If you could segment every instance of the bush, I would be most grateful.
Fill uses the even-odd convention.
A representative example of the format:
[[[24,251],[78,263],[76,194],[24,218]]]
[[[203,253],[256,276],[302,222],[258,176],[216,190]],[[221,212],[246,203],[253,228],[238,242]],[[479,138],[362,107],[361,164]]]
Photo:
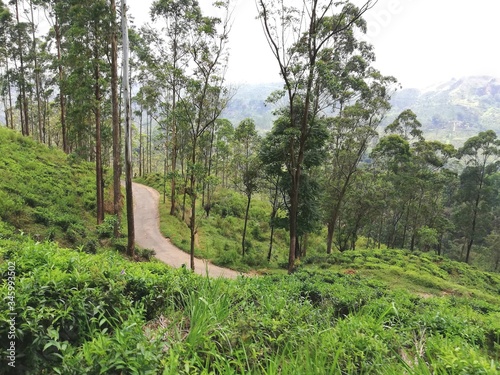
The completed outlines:
[[[116,216],[112,215],[107,215],[109,216],[106,216],[102,224],[98,225],[96,229],[97,234],[100,239],[112,238],[114,234],[114,228],[118,221]]]

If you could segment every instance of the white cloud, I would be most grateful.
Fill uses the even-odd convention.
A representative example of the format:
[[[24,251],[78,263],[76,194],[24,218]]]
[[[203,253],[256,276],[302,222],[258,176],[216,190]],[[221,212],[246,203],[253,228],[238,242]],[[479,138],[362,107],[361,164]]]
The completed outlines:
[[[368,39],[374,44],[377,57],[376,67],[385,74],[394,76],[406,87],[423,87],[453,78],[468,75],[492,75],[500,77],[500,52],[498,45],[497,19],[500,12],[500,2],[496,0],[477,0],[473,3],[463,0],[379,0],[376,6],[367,13],[366,17],[369,27]],[[260,21],[255,19],[257,15],[254,0],[238,0],[234,14],[234,24],[230,38],[230,64],[227,76],[228,80],[240,83],[275,82],[279,80],[278,67],[269,49],[261,27]],[[138,24],[147,18],[151,0],[128,0]],[[210,4],[211,0],[201,0],[200,5],[204,7]],[[365,0],[354,0],[359,6]]]

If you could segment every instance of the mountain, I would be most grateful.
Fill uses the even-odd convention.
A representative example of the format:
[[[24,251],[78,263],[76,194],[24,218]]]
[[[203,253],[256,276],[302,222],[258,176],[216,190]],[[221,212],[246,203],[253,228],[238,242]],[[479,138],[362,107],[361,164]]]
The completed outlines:
[[[457,145],[461,145],[466,140],[482,131],[491,129],[500,134],[500,79],[488,76],[473,76],[451,80],[422,90],[412,89],[404,89],[395,93],[391,101],[392,107],[385,124],[389,123],[401,112],[406,109],[410,109],[417,114],[419,120],[422,124],[424,133],[426,138],[439,140]]]
[[[274,106],[266,103],[265,102],[269,95],[273,92],[282,88],[282,83],[267,83],[263,84],[246,84],[234,87],[234,95],[222,115],[222,117],[227,118],[236,127],[244,118],[251,118],[255,121],[256,127],[262,131],[270,130],[272,126]]]
[[[490,129],[500,134],[500,79],[488,76],[472,76],[452,80],[423,89],[408,88],[395,92],[391,100],[392,108],[382,125],[381,129],[394,120],[399,113],[406,109],[410,109],[415,112],[423,126],[424,134],[427,139],[435,139],[459,146],[466,140],[482,131]],[[271,129],[273,118],[273,107],[265,104],[265,100],[272,92],[281,88],[280,82],[273,84],[262,84],[242,85],[236,91],[232,100],[223,114],[227,118],[236,126],[243,119],[249,117],[254,119],[258,128],[265,131]]]

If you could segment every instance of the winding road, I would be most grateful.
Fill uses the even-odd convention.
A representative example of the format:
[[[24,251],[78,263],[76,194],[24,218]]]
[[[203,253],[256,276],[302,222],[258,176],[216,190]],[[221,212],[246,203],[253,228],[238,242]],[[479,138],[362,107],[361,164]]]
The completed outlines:
[[[178,268],[183,266],[190,267],[190,259],[189,254],[174,246],[170,241],[161,234],[159,227],[159,200],[160,196],[159,192],[152,188],[138,183],[133,183],[134,214],[135,228],[135,239],[138,246],[149,249],[154,250],[156,254],[156,258],[169,265]],[[204,260],[195,257],[195,272],[201,275],[213,277],[235,278],[242,273],[233,270],[216,266]]]

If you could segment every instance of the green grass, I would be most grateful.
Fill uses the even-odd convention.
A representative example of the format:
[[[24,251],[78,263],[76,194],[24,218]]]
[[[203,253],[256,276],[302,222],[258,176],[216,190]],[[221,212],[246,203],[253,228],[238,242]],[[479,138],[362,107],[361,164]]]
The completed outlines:
[[[232,280],[203,278],[183,269],[172,269],[157,261],[142,263],[129,261],[118,252],[96,248],[92,255],[66,237],[70,227],[79,223],[86,228],[82,240],[108,236],[113,224],[111,217],[99,228],[87,229],[87,221],[95,219],[84,208],[91,204],[92,168],[87,164],[68,163],[67,157],[0,128],[2,153],[0,160],[0,191],[3,207],[0,227],[0,374],[11,374],[13,369],[4,362],[10,345],[11,313],[15,313],[16,374],[340,374],[498,374],[500,370],[500,275],[481,271],[465,264],[429,254],[388,249],[347,251],[326,256],[319,237],[311,237],[309,256],[303,259],[293,275],[285,275],[279,270],[265,276]],[[238,254],[242,195],[221,191],[210,218],[201,219],[198,255],[208,254],[220,262],[248,267]],[[181,245],[188,231],[184,223],[170,216],[163,206],[164,224],[176,243]],[[252,236],[254,254],[266,253],[267,229],[263,224]],[[265,221],[266,206],[257,199],[251,213],[252,226]],[[73,249],[63,248],[36,232],[50,229]],[[286,253],[286,233],[278,234],[276,268]],[[33,186],[44,186],[43,195]]]
[[[287,260],[288,240],[286,231],[282,229],[275,229],[273,251],[271,263],[267,262],[270,232],[269,220],[270,204],[257,194],[252,200],[250,208],[246,239],[247,247],[247,253],[245,257],[242,256],[242,238],[246,200],[243,194],[226,189],[218,189],[213,196],[210,214],[208,218],[201,206],[201,198],[199,203],[197,220],[198,224],[198,231],[195,246],[195,255],[210,260],[218,265],[228,267],[242,271],[246,271],[250,269],[265,270],[270,267],[277,268]],[[169,238],[178,247],[187,252],[190,248],[190,232],[186,222],[189,218],[189,211],[187,211],[184,223],[181,219],[182,213],[178,212],[177,216],[170,215],[170,207],[169,192],[167,191],[166,203],[163,203],[163,196],[160,197],[160,229],[163,235]],[[135,181],[156,188],[162,195],[163,189],[163,178],[158,174],[152,174]],[[179,204],[183,196],[178,196]]]
[[[18,229],[37,237],[41,240],[50,239],[55,239],[67,245],[81,244],[89,229],[87,223],[92,221],[92,212],[95,208],[92,165],[87,163],[70,164],[67,157],[64,153],[48,148],[5,128],[0,128],[0,211],[1,219]]]
[[[91,163],[78,161],[58,150],[49,148],[6,128],[0,127],[0,220],[22,232],[29,234],[40,241],[53,240],[65,246],[82,247],[93,252],[105,240],[110,238],[109,228],[115,218],[109,217],[102,226],[96,228],[95,166]],[[107,207],[111,207],[109,192],[111,182],[106,174]]]
[[[203,278],[183,269],[172,269],[158,262],[144,263],[130,262],[112,251],[101,251],[94,255],[60,248],[53,243],[37,243],[26,237],[8,233],[0,241],[0,272],[5,280],[9,265],[15,264],[16,349],[24,355],[17,359],[19,374],[125,374],[471,374],[497,374],[500,369],[500,276],[482,272],[462,264],[426,255],[416,255],[394,250],[361,251],[341,254],[325,259],[331,267],[323,269],[302,264],[294,275],[274,275],[233,280]],[[8,286],[5,282],[0,285],[0,345],[4,359],[9,318],[7,300]],[[458,293],[441,293],[440,283]],[[424,265],[417,278],[412,271],[419,264]],[[0,374],[9,370],[1,364]],[[384,273],[388,274],[385,279],[378,277]]]

